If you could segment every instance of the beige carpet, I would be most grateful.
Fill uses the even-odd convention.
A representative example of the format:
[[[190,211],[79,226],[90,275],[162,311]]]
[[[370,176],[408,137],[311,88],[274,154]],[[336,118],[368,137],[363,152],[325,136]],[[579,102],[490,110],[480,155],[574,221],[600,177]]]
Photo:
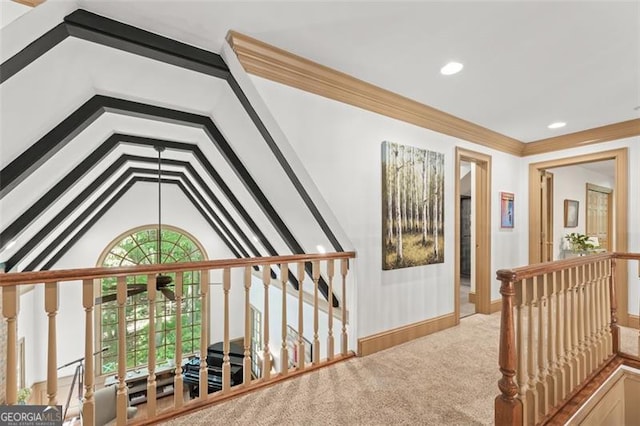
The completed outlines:
[[[499,327],[499,313],[490,316],[474,315],[461,320],[461,325],[363,358],[355,358],[194,413],[165,423],[169,425],[209,425],[214,424],[247,425],[385,425],[389,424],[460,425],[492,424],[493,418],[493,401],[498,392],[497,381],[500,377],[497,366]]]
[[[497,382],[500,376],[497,363],[500,312],[489,316],[475,315],[462,319],[459,326],[362,358],[355,358],[273,386],[164,423],[168,425],[331,425],[487,425],[493,423],[493,400],[498,393]],[[626,352],[638,354],[638,330],[621,328],[621,347]]]

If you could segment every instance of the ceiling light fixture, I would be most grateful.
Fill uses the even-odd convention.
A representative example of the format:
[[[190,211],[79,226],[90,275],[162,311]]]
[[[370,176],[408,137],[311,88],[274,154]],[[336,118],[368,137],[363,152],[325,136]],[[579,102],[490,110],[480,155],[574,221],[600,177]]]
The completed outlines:
[[[317,245],[316,248],[318,252],[318,253],[323,254],[327,253],[326,252],[325,248],[321,245]]]
[[[566,124],[565,122],[554,122],[547,126],[550,129],[556,129],[561,128],[567,125]]]
[[[459,72],[463,69],[463,64],[456,62],[450,62],[443,66],[440,71],[442,75],[451,75],[455,74]]]

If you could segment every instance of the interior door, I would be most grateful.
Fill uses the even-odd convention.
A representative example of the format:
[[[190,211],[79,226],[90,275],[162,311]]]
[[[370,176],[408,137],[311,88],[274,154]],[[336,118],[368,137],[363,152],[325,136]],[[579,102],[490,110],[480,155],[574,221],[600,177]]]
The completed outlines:
[[[593,237],[597,237],[600,247],[610,251],[611,249],[611,241],[612,217],[611,213],[612,195],[612,189],[606,188],[591,184],[587,184],[587,203],[586,208],[587,212],[586,223],[586,235]]]

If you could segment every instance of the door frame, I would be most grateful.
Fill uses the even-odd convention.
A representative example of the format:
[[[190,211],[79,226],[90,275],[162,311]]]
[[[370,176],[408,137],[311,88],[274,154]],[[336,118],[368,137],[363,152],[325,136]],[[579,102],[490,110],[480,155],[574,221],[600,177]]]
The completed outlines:
[[[474,227],[476,246],[473,268],[475,269],[476,285],[476,313],[488,314],[492,313],[491,298],[491,175],[491,156],[461,148],[456,146],[455,155],[454,199],[460,200],[460,161],[475,163],[476,175],[476,182],[472,199],[475,208]],[[455,214],[454,237],[455,244],[454,257],[454,314],[456,325],[460,322],[460,255],[461,251],[460,242],[460,204],[458,200],[455,204]]]
[[[529,164],[529,264],[540,263],[540,239],[542,228],[539,191],[539,177],[540,171],[548,168],[568,166],[600,161],[614,160],[614,173],[615,179],[613,191],[614,203],[615,232],[613,236],[612,251],[627,252],[628,248],[628,148],[621,148],[612,150],[537,162]],[[629,324],[627,283],[628,279],[628,268],[626,262],[618,262],[616,266],[616,288],[618,312],[618,324],[625,326]]]

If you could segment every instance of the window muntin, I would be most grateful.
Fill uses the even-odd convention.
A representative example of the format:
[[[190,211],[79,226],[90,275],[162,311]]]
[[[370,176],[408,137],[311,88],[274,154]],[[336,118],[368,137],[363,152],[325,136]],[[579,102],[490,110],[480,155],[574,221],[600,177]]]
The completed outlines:
[[[148,333],[149,317],[147,295],[146,292],[129,296],[125,306],[126,328],[127,369],[137,368],[146,366],[148,355]],[[156,263],[157,255],[157,228],[146,228],[134,231],[124,236],[109,249],[102,263],[103,266],[121,266],[151,264]],[[196,271],[183,273],[182,326],[183,353],[187,355],[196,352],[199,347],[201,328],[200,274]],[[160,364],[173,358],[175,353],[175,329],[176,303],[166,298],[161,292],[157,292],[155,304],[155,318],[156,362]],[[99,306],[100,328],[99,350],[108,347],[107,351],[100,353],[100,370],[102,374],[110,374],[117,371],[118,347],[118,317],[116,301],[106,302]],[[187,262],[204,260],[204,256],[199,244],[190,237],[175,229],[162,229],[161,263]],[[115,293],[117,278],[111,277],[102,280],[100,290],[102,295]],[[146,275],[127,277],[127,285],[138,284],[146,284]],[[173,277],[175,284],[175,274],[167,274]]]

